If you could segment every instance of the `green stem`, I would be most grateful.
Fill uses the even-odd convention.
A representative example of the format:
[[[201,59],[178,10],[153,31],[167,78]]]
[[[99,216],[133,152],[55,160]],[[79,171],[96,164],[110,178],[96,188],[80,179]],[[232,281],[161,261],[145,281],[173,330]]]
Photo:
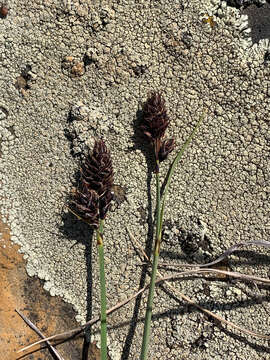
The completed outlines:
[[[156,178],[156,212],[157,216],[156,227],[156,237],[154,255],[149,292],[148,294],[147,307],[144,325],[143,342],[141,351],[140,360],[147,360],[147,355],[150,336],[152,312],[154,293],[158,262],[159,258],[162,233],[162,229],[163,219],[165,207],[165,202],[172,177],[176,167],[182,156],[185,150],[190,143],[207,112],[204,112],[200,117],[195,127],[190,135],[176,156],[168,172],[167,177],[167,182],[164,189],[164,194],[161,200],[160,188],[159,169],[159,164],[158,159],[156,169],[157,169]],[[156,155],[158,151],[155,149]]]
[[[157,216],[156,227],[156,235],[155,244],[154,257],[152,267],[150,286],[148,296],[146,313],[144,325],[143,341],[142,346],[141,352],[140,359],[143,360],[147,359],[148,347],[150,338],[151,326],[152,311],[154,294],[155,285],[158,263],[159,255],[160,251],[161,235],[161,230],[160,225],[161,227],[160,209],[161,211],[160,204],[160,184],[159,171],[156,174],[156,212]],[[157,170],[159,167],[159,163],[157,159]]]
[[[101,302],[101,360],[107,360],[107,331],[106,308],[106,287],[105,278],[104,261],[104,257],[103,234],[103,220],[100,220],[99,228],[98,229],[96,233],[97,233],[97,242],[99,259],[100,279]]]
[[[156,217],[157,215],[156,222],[156,242],[159,236],[160,230],[160,224],[161,226],[160,219],[161,221],[160,214],[161,216],[160,208],[161,202],[160,204],[161,199],[160,186],[160,179],[159,172],[157,172],[156,175]],[[159,161],[157,161],[157,165],[159,168]],[[155,243],[155,249],[157,244]]]

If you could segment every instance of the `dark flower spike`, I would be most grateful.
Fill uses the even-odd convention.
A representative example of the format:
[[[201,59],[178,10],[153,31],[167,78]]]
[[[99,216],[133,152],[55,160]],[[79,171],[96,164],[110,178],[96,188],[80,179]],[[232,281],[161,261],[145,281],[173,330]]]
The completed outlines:
[[[74,199],[70,201],[70,205],[73,205],[70,209],[72,213],[74,213],[77,217],[81,219],[94,228],[98,228],[99,222],[99,197],[97,193],[93,190],[89,189],[89,188],[85,182],[82,182],[81,189],[76,191]]]
[[[110,153],[103,140],[96,140],[93,151],[89,153],[80,171],[81,175],[79,183],[79,187],[75,194],[74,198],[70,203],[74,209],[69,208],[71,212],[79,218],[87,223],[96,230],[97,244],[99,260],[101,307],[100,317],[101,321],[101,359],[107,359],[107,332],[106,309],[106,288],[104,262],[103,227],[103,222],[110,207],[111,201],[113,198],[112,188],[113,182],[113,171]]]
[[[106,190],[106,192],[100,197],[99,202],[100,219],[103,220],[105,219],[107,213],[111,206],[111,202],[113,198],[113,194],[111,190]]]
[[[160,162],[164,161],[173,150],[175,146],[175,142],[174,138],[170,139],[169,139],[162,141],[158,155],[158,158]]]
[[[81,169],[81,173],[82,177],[89,187],[97,192],[100,197],[107,189],[111,189],[113,182],[113,172],[112,163],[111,159],[110,152],[107,148],[103,140],[96,140],[93,151],[87,156],[86,160]]]
[[[159,93],[154,92],[150,96],[144,105],[143,110],[143,119],[140,127],[143,132],[148,138],[154,146],[154,149],[156,161],[156,165],[155,172],[158,173],[159,171],[159,166],[158,164],[163,155],[166,157],[169,153],[170,148],[164,149],[160,155],[160,149],[162,145],[162,139],[169,124],[169,119],[165,105],[165,101]],[[165,149],[167,151],[167,155],[163,153]]]
[[[103,140],[96,140],[93,151],[89,153],[81,169],[81,182],[90,189],[95,191],[98,195],[99,201],[98,209],[99,207],[99,217],[101,220],[105,219],[107,213],[110,207],[110,204],[113,197],[111,191],[113,183],[113,171],[111,157],[110,152],[107,148]]]
[[[141,129],[146,136],[154,142],[161,139],[163,137],[166,130],[169,124],[169,119],[167,115],[167,111],[165,105],[165,101],[159,93],[153,92],[144,105],[143,110],[143,120],[141,125]]]

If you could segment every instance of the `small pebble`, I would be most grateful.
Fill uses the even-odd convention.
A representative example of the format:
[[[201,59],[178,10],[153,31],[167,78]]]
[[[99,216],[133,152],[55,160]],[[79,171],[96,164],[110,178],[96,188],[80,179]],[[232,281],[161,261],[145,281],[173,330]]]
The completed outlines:
[[[83,62],[78,62],[72,67],[71,72],[71,74],[74,76],[81,76],[83,75],[85,71],[84,64]]]
[[[8,8],[4,5],[3,4],[0,8],[0,17],[2,18],[6,18],[6,17],[8,13]]]
[[[21,89],[26,89],[27,85],[27,82],[24,77],[20,76],[18,77],[17,77],[15,85],[16,88],[20,90]]]

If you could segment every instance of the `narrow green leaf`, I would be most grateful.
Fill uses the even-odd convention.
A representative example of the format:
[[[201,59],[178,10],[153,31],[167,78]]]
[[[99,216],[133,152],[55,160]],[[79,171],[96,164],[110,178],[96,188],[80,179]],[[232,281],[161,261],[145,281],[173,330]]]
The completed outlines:
[[[152,267],[150,286],[148,296],[146,314],[145,318],[144,327],[143,339],[140,357],[140,360],[146,360],[147,358],[148,349],[150,337],[152,313],[155,285],[160,248],[162,232],[162,226],[165,207],[165,202],[168,191],[174,171],[184,152],[194,136],[204,117],[205,117],[205,112],[201,116],[192,132],[176,156],[167,174],[167,182],[165,186],[163,197],[161,199],[160,188],[160,183],[159,172],[156,173],[156,212],[157,216],[156,227],[156,233],[154,253],[154,257]],[[157,162],[157,169],[159,168],[159,164]]]

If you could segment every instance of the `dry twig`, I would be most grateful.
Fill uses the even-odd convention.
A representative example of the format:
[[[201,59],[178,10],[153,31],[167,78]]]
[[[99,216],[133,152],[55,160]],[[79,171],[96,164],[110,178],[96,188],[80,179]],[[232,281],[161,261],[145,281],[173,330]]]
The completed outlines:
[[[179,296],[190,304],[194,306],[203,312],[217,320],[248,335],[252,335],[252,336],[264,339],[270,339],[270,336],[265,335],[253,332],[253,331],[243,328],[225,319],[202,307],[195,302],[193,300],[176,289],[167,281],[175,277],[174,276],[162,277],[156,282],[164,281],[167,286],[173,291],[173,293]],[[210,272],[223,273],[227,275],[240,278],[239,277],[240,274],[246,280],[254,280],[254,277],[243,274],[230,272],[228,271],[224,271],[216,269],[194,269],[196,270],[187,271],[182,273],[176,274],[176,278],[184,275],[193,274],[204,271],[210,273]],[[146,260],[150,263],[150,261],[148,257],[138,242],[132,234],[128,228],[127,230],[130,237],[136,244],[142,252]],[[261,281],[265,283],[269,283],[270,285],[270,280],[262,278],[257,278],[257,281]],[[237,248],[237,246],[234,246],[226,251],[223,255],[230,252],[233,248]],[[217,263],[216,261],[207,264],[208,266]],[[216,260],[223,261],[222,255]],[[160,272],[156,272],[160,275],[161,276]],[[241,243],[246,245],[248,243]]]
[[[160,262],[159,265],[161,266],[182,267],[196,267],[200,268],[209,267],[215,265],[229,257],[231,254],[240,249],[247,246],[251,245],[260,246],[268,248],[270,248],[270,242],[264,240],[256,241],[258,240],[254,240],[252,241],[239,243],[232,246],[228,249],[215,260],[211,262],[203,264],[185,264],[187,263],[181,264],[176,264],[164,263]]]
[[[33,330],[43,339],[45,339],[45,337],[41,331],[24,315],[18,310],[16,308],[15,310],[19,315],[26,323],[29,327]],[[64,360],[57,351],[51,344],[49,341],[45,340],[44,340],[46,343],[48,347],[53,354],[55,358],[56,359],[60,360]]]
[[[211,266],[216,264],[224,259],[241,247],[249,245],[256,245],[270,247],[270,242],[264,241],[252,241],[250,242],[236,244],[223,253],[219,258],[212,262],[205,264],[197,265],[183,264],[183,266],[195,267],[199,267],[199,268],[174,274],[169,276],[163,276],[158,272],[160,278],[156,280],[156,284],[163,282],[177,295],[187,302],[213,318],[245,334],[264,339],[270,339],[270,336],[257,333],[247,329],[245,329],[230,321],[226,320],[220,316],[200,306],[190,298],[178,290],[167,281],[186,276],[201,274],[217,273],[248,281],[257,281],[266,284],[270,284],[270,280],[250,275],[243,274],[235,272],[219,270],[220,269],[208,268],[200,269],[200,267]],[[92,319],[82,326],[63,333],[54,335],[31,344],[19,350],[18,352],[24,351],[35,345],[51,340],[65,340],[70,337],[76,336],[83,332],[84,329],[96,323],[101,319],[97,317]],[[108,315],[130,302],[147,289],[150,285],[146,285],[136,293],[126,300],[120,302],[113,307],[106,311]],[[130,237],[140,250],[147,261],[150,263],[149,259],[141,246],[131,233],[129,229],[127,229]]]

